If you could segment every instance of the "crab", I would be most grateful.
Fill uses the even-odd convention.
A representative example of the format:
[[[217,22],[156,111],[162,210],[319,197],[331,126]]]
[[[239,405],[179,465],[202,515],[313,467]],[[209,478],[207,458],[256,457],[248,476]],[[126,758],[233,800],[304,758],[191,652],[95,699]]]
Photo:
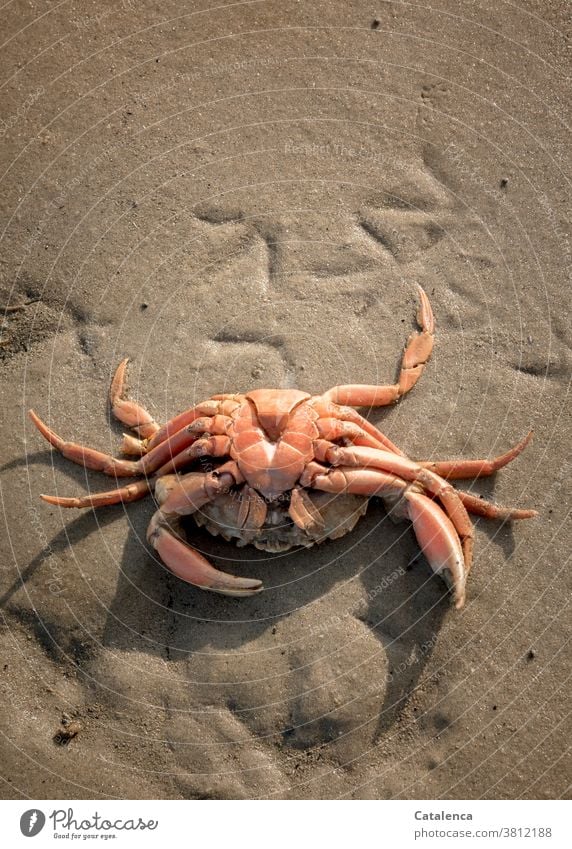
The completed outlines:
[[[488,460],[413,461],[355,409],[394,404],[412,389],[424,371],[434,344],[434,316],[426,292],[419,286],[418,330],[412,333],[404,350],[398,381],[389,385],[339,385],[316,397],[297,389],[255,389],[244,394],[219,394],[180,413],[160,427],[142,406],[129,398],[126,389],[127,358],[118,366],[109,389],[112,414],[137,435],[124,435],[122,451],[129,458],[116,458],[86,446],[62,440],[31,410],[29,416],[43,436],[70,461],[117,478],[140,476],[138,480],[112,490],[78,497],[40,496],[46,502],[66,508],[91,508],[135,501],[153,491],[158,507],[148,526],[147,539],[167,568],[179,578],[199,588],[240,598],[262,592],[262,581],[221,572],[188,543],[180,521],[192,514],[198,524],[241,545],[253,544],[266,551],[281,551],[297,546],[307,546],[344,535],[353,528],[373,496],[382,497],[393,518],[409,519],[420,547],[433,571],[445,579],[457,609],[463,607],[473,556],[474,530],[469,514],[506,521],[535,517],[536,510],[501,507],[454,487],[450,481],[491,475],[515,459],[531,439],[532,431],[504,455]]]

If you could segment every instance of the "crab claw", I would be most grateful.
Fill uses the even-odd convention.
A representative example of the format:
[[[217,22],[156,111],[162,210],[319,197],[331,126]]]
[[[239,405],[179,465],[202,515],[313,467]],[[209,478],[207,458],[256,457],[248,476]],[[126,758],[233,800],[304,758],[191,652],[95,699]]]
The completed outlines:
[[[164,521],[159,510],[151,520],[147,534],[148,541],[152,544],[163,562],[173,574],[184,581],[200,588],[235,597],[243,597],[260,593],[263,588],[261,580],[238,577],[216,569],[199,553],[174,534],[171,526]]]
[[[452,591],[456,609],[463,607],[465,600],[466,573],[464,557],[459,537],[451,521],[437,503],[426,496],[410,489],[406,494],[407,512],[412,524],[417,540],[433,571],[441,576]]]

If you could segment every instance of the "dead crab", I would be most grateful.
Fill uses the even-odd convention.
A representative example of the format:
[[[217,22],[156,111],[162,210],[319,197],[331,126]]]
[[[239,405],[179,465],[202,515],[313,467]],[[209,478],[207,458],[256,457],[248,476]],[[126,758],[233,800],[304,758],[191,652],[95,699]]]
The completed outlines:
[[[490,475],[513,460],[529,442],[531,433],[505,454],[492,460],[448,460],[432,462],[413,461],[352,407],[372,407],[395,403],[414,386],[424,369],[433,348],[434,320],[427,294],[420,288],[419,331],[411,334],[404,353],[398,382],[390,386],[346,385],[336,387],[317,397],[295,389],[257,389],[245,394],[218,395],[181,413],[160,428],[145,409],[125,396],[126,359],[119,366],[111,383],[110,398],[113,414],[137,433],[137,438],[125,435],[122,450],[138,459],[120,459],[60,438],[30,410],[30,417],[45,438],[69,460],[114,477],[145,476],[141,480],[114,490],[75,498],[40,496],[47,502],[63,507],[86,508],[133,501],[153,490],[160,506],[149,523],[147,538],[166,565],[178,577],[198,587],[234,596],[248,596],[262,591],[262,582],[221,572],[185,542],[178,526],[181,517],[193,514],[198,524],[241,545],[249,543],[273,552],[341,536],[352,529],[373,495],[382,497],[395,515],[411,520],[417,540],[432,569],[447,579],[457,609],[464,604],[466,581],[471,567],[474,533],[469,513],[496,519],[508,520],[535,517],[536,511],[499,507],[453,487],[448,480]],[[209,466],[201,471],[188,471],[200,459]]]

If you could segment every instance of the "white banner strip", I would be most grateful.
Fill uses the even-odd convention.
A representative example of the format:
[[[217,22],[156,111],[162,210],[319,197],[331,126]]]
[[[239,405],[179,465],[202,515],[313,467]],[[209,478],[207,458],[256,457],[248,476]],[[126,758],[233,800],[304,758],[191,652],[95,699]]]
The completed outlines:
[[[490,846],[562,849],[572,846],[569,801],[276,801],[115,801],[27,801],[0,801],[3,845],[37,847],[68,841],[62,845],[103,843],[123,848],[149,846],[199,846],[203,849],[301,849],[305,847],[344,849],[350,847],[433,847]]]

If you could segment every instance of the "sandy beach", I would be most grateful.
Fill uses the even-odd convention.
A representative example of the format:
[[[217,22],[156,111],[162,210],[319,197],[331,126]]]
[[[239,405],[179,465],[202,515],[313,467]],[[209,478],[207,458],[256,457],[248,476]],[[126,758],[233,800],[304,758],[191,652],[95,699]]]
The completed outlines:
[[[570,274],[570,17],[566,2],[402,2],[255,0],[230,4],[134,1],[14,2],[3,7],[1,140],[2,158],[0,285],[0,390],[2,399],[0,649],[2,699],[0,765],[3,798],[313,799],[352,798],[494,799],[557,798],[569,795],[570,556]],[[109,478],[72,464],[50,449],[25,415],[30,407],[64,437],[117,455],[124,427],[109,417],[108,384],[119,361],[130,357],[129,390],[161,422],[211,395],[274,386],[318,394],[339,383],[390,383],[396,378],[403,347],[414,326],[420,284],[429,295],[436,321],[435,350],[419,384],[395,406],[370,411],[367,416],[412,459],[493,458],[534,429],[533,442],[505,471],[461,486],[498,504],[538,509],[539,518],[517,523],[476,520],[475,558],[463,610],[454,610],[442,579],[432,574],[408,523],[393,523],[375,498],[352,534],[310,549],[271,555],[188,527],[197,548],[223,570],[264,579],[265,593],[243,600],[202,592],[169,574],[145,541],[154,499],[99,510],[67,511],[40,501],[39,494],[76,495],[109,488]]]

